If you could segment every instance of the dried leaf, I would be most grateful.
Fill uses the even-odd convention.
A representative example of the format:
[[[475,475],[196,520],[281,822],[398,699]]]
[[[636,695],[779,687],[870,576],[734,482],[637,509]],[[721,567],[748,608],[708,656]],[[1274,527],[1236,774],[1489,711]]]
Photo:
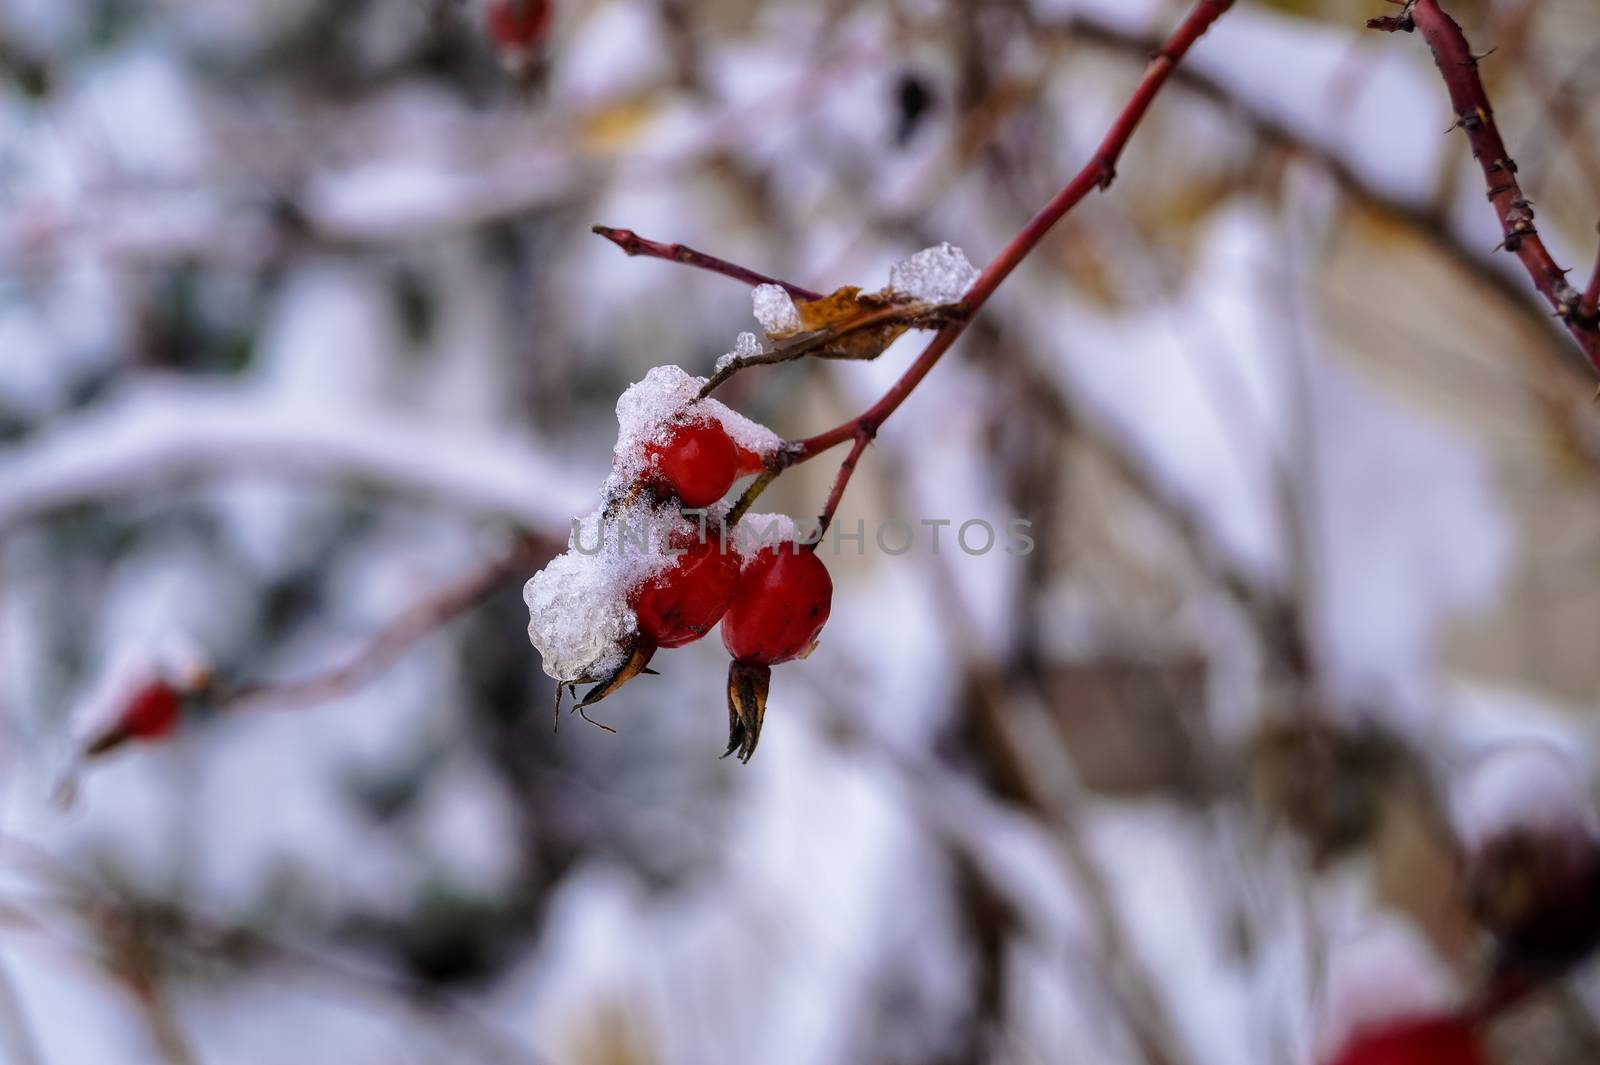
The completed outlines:
[[[818,300],[796,300],[802,324],[802,335],[823,332],[835,334],[812,353],[820,357],[865,360],[875,358],[909,328],[904,319],[855,328],[856,323],[876,320],[897,306],[893,301],[875,293],[863,294],[858,286],[845,286]]]

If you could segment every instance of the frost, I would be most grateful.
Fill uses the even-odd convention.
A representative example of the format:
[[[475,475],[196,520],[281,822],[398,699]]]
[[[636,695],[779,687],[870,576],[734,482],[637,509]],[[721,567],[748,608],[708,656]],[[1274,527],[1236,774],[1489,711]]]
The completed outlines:
[[[896,292],[929,303],[940,304],[957,302],[978,278],[978,272],[961,249],[945,241],[936,246],[924,249],[891,266],[889,287]]]
[[[572,548],[550,562],[525,584],[523,596],[529,611],[528,639],[542,655],[544,672],[561,683],[606,676],[623,662],[625,642],[637,632],[637,617],[628,602],[628,594],[640,582],[668,567],[673,559],[664,549],[670,535],[695,530],[676,510],[652,511],[648,506],[637,504],[620,508],[607,520],[599,509],[574,523]]]
[[[716,371],[720,373],[733,365],[736,361],[760,354],[762,350],[761,345],[753,333],[749,332],[741,332],[736,338],[735,345],[733,349],[719,358],[715,365]]]
[[[752,291],[753,314],[761,324],[769,337],[783,337],[799,332],[802,326],[800,315],[793,300],[785,289],[775,284],[761,284]]]
[[[607,486],[609,492],[623,491],[645,473],[649,463],[645,445],[665,442],[671,423],[688,413],[717,422],[741,448],[760,456],[767,456],[782,443],[773,431],[743,416],[714,399],[696,399],[707,379],[690,375],[674,364],[652,368],[641,381],[629,387],[617,401],[619,432],[614,458],[614,469]],[[753,334],[741,334],[733,355],[744,355],[746,342],[756,344]]]

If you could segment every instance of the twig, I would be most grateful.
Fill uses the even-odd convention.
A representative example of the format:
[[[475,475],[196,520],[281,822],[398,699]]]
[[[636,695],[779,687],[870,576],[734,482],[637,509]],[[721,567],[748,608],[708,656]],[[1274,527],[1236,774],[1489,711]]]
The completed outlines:
[[[966,313],[943,326],[922,353],[880,399],[860,415],[832,429],[800,441],[782,455],[789,465],[804,462],[847,440],[874,436],[883,422],[898,408],[962,333],[969,322],[1000,285],[1061,218],[1092,191],[1107,188],[1114,179],[1118,159],[1153,100],[1185,54],[1214,21],[1232,7],[1232,0],[1201,0],[1154,55],[1133,94],[1087,164],[1022,229],[976,279],[961,304]],[[834,487],[840,495],[854,467],[841,470],[841,482]]]
[[[815,540],[806,547],[813,551],[821,540],[833,518],[860,457],[875,437],[873,432],[863,429],[858,435],[854,445],[838,470],[835,482],[818,521],[818,526]]]
[[[775,284],[785,289],[794,298],[808,300],[821,299],[822,294],[780,279],[768,276],[745,267],[678,243],[669,244],[643,238],[630,229],[609,227],[597,224],[591,227],[591,231],[613,242],[628,256],[645,256],[684,264],[741,281],[753,287],[764,284]]]
[[[519,575],[548,551],[547,546],[531,538],[522,538],[510,552],[438,589],[416,603],[376,635],[349,662],[326,672],[296,681],[245,685],[224,694],[215,705],[222,710],[252,709],[264,706],[302,706],[326,701],[354,689],[386,670],[417,642],[473,608]]]
[[[1372,184],[1344,157],[1271,115],[1256,101],[1194,67],[1185,66],[1174,72],[1173,82],[1229,110],[1230,116],[1247,124],[1262,141],[1309,160],[1326,172],[1346,196],[1368,210],[1406,227],[1475,282],[1500,297],[1504,305],[1550,341],[1530,346],[1517,345],[1506,354],[1528,358],[1531,385],[1563,444],[1593,466],[1600,466],[1600,456],[1588,394],[1581,386],[1591,375],[1588,363],[1545,309],[1539,294],[1512,275],[1496,267],[1481,251],[1465,244],[1445,213],[1436,205],[1419,205]],[[1159,42],[1087,18],[1073,17],[1053,26],[1062,39],[1082,40],[1132,56],[1147,56]]]
[[[1400,15],[1369,20],[1368,27],[1389,32],[1419,30],[1427,41],[1446,85],[1458,126],[1466,132],[1473,154],[1483,170],[1489,200],[1495,209],[1504,237],[1502,247],[1518,257],[1534,284],[1559,317],[1596,371],[1600,374],[1600,326],[1581,315],[1579,293],[1566,281],[1566,271],[1557,265],[1537,232],[1533,207],[1518,184],[1516,163],[1511,159],[1493,117],[1492,107],[1477,71],[1478,57],[1474,55],[1459,25],[1440,6],[1437,0],[1409,0]]]
[[[776,471],[766,470],[755,478],[725,517],[724,524],[729,527],[736,524],[777,476]]]
[[[898,330],[930,327],[955,321],[964,313],[959,305],[930,305],[923,303],[890,303],[866,311],[854,317],[831,324],[825,328],[782,340],[770,351],[754,355],[734,358],[716,371],[699,392],[699,398],[705,399],[736,373],[753,366],[778,364],[810,356],[824,358],[868,361],[877,357],[883,349],[858,352],[845,347],[833,347],[834,343],[849,335],[876,329],[885,330],[889,340],[898,339]]]
[[[254,387],[161,380],[126,388],[118,397],[63,422],[27,446],[0,452],[0,531],[46,518],[72,507],[199,478],[243,475],[343,480],[380,486],[387,492],[440,504],[463,514],[508,517],[525,528],[565,537],[572,513],[580,512],[589,495],[531,439],[502,431],[494,434],[451,431],[426,419],[378,409],[342,408],[330,416],[310,418]]]

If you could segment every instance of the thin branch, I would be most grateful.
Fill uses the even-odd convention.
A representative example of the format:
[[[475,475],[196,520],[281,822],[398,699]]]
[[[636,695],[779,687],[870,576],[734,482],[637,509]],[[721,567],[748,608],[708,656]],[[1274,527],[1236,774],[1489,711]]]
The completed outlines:
[[[821,541],[834,516],[849,482],[861,456],[874,438],[874,433],[864,429],[857,436],[854,445],[838,470],[834,484],[819,519],[815,540],[806,546],[813,551]]]
[[[967,314],[943,326],[923,352],[879,400],[856,418],[800,442],[786,454],[791,464],[803,462],[862,433],[875,434],[879,427],[905,400],[965,329],[969,321],[1000,285],[1063,216],[1092,191],[1107,188],[1114,179],[1119,157],[1156,95],[1171,76],[1177,64],[1211,24],[1232,6],[1232,0],[1200,0],[1153,57],[1133,94],[1085,167],[1020,231],[978,277],[962,302]]]
[[[589,493],[547,456],[533,439],[505,432],[466,434],[411,415],[378,409],[338,408],[313,417],[253,387],[160,380],[127,389],[116,398],[65,421],[24,446],[0,453],[0,531],[49,517],[68,508],[201,477],[251,475],[344,480],[381,486],[385,491],[440,503],[462,513],[511,518],[524,528],[564,537],[572,514],[582,510]]]
[[[822,294],[780,279],[769,276],[679,243],[668,244],[641,237],[630,229],[609,227],[596,224],[591,227],[591,231],[613,242],[628,256],[642,256],[680,263],[738,280],[753,287],[764,284],[774,284],[783,288],[795,299],[814,300],[822,298]]]
[[[246,685],[225,693],[215,704],[218,709],[229,711],[270,706],[303,706],[327,701],[354,690],[386,670],[418,642],[469,611],[514,579],[524,576],[528,567],[550,553],[549,546],[525,536],[508,553],[437,589],[413,605],[371,639],[347,663],[326,672],[295,681]]]
[[[1400,15],[1369,20],[1368,27],[1389,32],[1419,30],[1428,42],[1446,86],[1459,127],[1466,132],[1473,153],[1483,171],[1489,199],[1500,222],[1504,238],[1502,247],[1517,256],[1540,293],[1554,310],[1596,371],[1600,374],[1600,325],[1581,314],[1579,293],[1566,281],[1566,272],[1553,259],[1537,231],[1534,212],[1516,177],[1517,167],[1509,155],[1493,117],[1491,105],[1477,70],[1478,61],[1459,26],[1440,6],[1437,0],[1410,0]]]
[[[775,471],[767,470],[757,476],[746,489],[726,516],[723,523],[728,527],[732,527],[744,516],[759,497],[778,475]]]
[[[1196,68],[1185,66],[1174,72],[1174,82],[1230,111],[1230,116],[1244,122],[1265,142],[1313,162],[1335,181],[1344,195],[1369,210],[1406,227],[1475,282],[1498,296],[1508,308],[1550,341],[1530,346],[1518,345],[1509,354],[1528,358],[1531,384],[1555,431],[1569,449],[1594,466],[1600,466],[1600,451],[1588,395],[1580,386],[1590,377],[1590,366],[1545,309],[1538,293],[1498,267],[1480,250],[1467,245],[1441,209],[1402,198],[1371,183],[1343,156],[1267,112],[1260,103]],[[1081,40],[1128,55],[1147,56],[1160,42],[1086,18],[1074,17],[1054,26],[1062,39]]]

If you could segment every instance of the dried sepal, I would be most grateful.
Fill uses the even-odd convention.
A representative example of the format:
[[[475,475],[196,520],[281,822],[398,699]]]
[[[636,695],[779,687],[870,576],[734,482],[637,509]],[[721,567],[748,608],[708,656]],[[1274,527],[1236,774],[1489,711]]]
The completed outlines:
[[[624,661],[614,671],[586,693],[582,700],[576,703],[572,710],[579,713],[614,693],[630,680],[642,673],[654,673],[647,667],[657,648],[654,642],[644,637],[635,637],[629,644]]]
[[[748,763],[759,741],[770,686],[771,670],[767,665],[731,661],[729,667],[727,691],[729,718],[729,745],[722,757],[736,753],[741,762]]]

